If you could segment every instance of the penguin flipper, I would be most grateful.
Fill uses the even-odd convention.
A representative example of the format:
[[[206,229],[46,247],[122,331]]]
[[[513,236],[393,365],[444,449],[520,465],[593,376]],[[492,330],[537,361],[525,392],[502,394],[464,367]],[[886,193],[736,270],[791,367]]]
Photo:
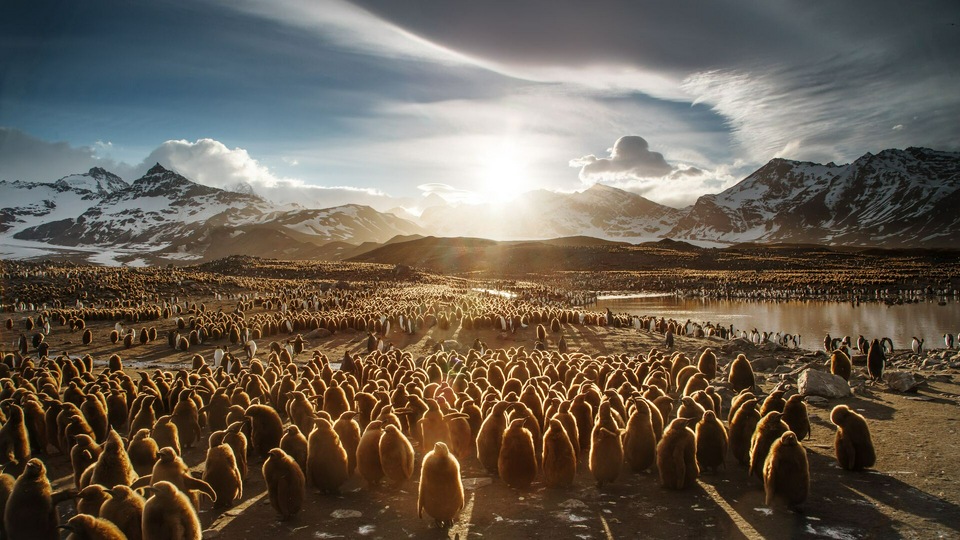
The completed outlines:
[[[189,475],[183,475],[183,482],[185,489],[199,491],[205,494],[215,503],[217,499],[216,494],[211,485],[201,479],[197,479]]]

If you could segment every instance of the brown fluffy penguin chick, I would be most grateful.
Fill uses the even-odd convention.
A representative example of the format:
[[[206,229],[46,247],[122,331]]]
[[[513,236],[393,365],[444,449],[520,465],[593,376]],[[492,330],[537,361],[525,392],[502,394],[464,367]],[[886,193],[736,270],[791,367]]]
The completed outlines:
[[[173,449],[177,455],[181,455],[181,448],[179,440],[178,428],[172,420],[172,416],[165,415],[158,418],[151,431],[151,436],[156,442],[160,448],[168,447]]]
[[[444,419],[438,403],[436,399],[431,398],[426,400],[428,409],[417,423],[417,430],[419,431],[422,443],[424,448],[433,448],[436,442],[444,442],[449,448],[450,444],[450,436],[449,429]]]
[[[286,429],[285,433],[280,442],[279,448],[294,459],[303,472],[306,470],[306,466],[308,450],[308,445],[307,438],[303,435],[295,424],[291,424]]]
[[[786,402],[783,396],[784,396],[785,390],[773,390],[764,400],[760,408],[760,412],[761,418],[770,412],[776,411],[782,413]]]
[[[459,460],[464,459],[476,453],[476,443],[469,423],[470,415],[463,413],[449,413],[444,418],[450,433],[450,439],[451,443],[448,447]]]
[[[725,467],[725,461],[728,445],[728,438],[726,429],[712,410],[705,412],[702,419],[697,423],[695,431],[696,438],[697,460],[700,469],[710,469],[714,471],[721,467]]]
[[[443,528],[450,527],[464,505],[464,493],[460,471],[460,465],[456,458],[450,454],[446,445],[439,441],[431,451],[425,455],[422,462],[418,498],[418,517],[422,518],[424,511],[435,520],[438,526]]]
[[[141,429],[134,434],[127,448],[127,454],[134,471],[139,475],[143,475],[150,474],[156,461],[159,448],[156,441],[151,437],[149,429]]]
[[[415,462],[414,450],[410,441],[394,425],[388,425],[383,430],[378,444],[381,465],[385,475],[395,486],[400,486],[412,476]]]
[[[750,452],[752,437],[761,418],[758,411],[758,403],[756,399],[752,398],[741,403],[731,422],[728,434],[730,451],[741,465],[749,466],[750,460]]]
[[[16,405],[10,405],[7,411],[7,417],[6,421],[0,429],[0,457],[4,457],[6,461],[15,461],[19,463],[25,462],[31,454],[31,450],[29,442],[28,434],[24,420],[24,414],[22,409]],[[38,449],[39,452],[44,449]]]
[[[382,435],[382,424],[380,420],[373,420],[368,424],[361,437],[357,450],[357,469],[361,477],[368,482],[369,486],[378,486],[384,476],[384,471],[380,459],[379,446],[379,442]]]
[[[247,438],[243,431],[244,424],[240,420],[229,424],[223,438],[222,442],[231,446],[233,450],[242,479],[246,479],[247,469]]]
[[[498,468],[499,474],[506,484],[513,488],[522,489],[528,489],[536,476],[538,465],[536,455],[536,449],[531,432],[523,426],[527,418],[517,418],[512,421],[503,434],[500,452],[498,458]]]
[[[79,513],[69,519],[66,528],[72,532],[67,536],[67,540],[127,540],[127,538],[119,528],[114,523],[87,513]]]
[[[92,393],[84,396],[83,401],[80,407],[84,417],[91,428],[94,432],[96,440],[100,443],[104,441],[110,426],[106,409],[104,404],[96,394]]]
[[[633,472],[638,473],[648,470],[655,462],[656,454],[657,437],[655,433],[651,416],[651,405],[645,400],[639,398],[635,401],[635,408],[627,423],[623,438],[623,444],[624,460]]]
[[[79,491],[76,504],[77,512],[83,514],[88,514],[92,516],[99,516],[101,507],[111,496],[109,492],[104,486],[97,484],[92,484]]]
[[[57,511],[52,499],[51,488],[44,465],[39,459],[33,458],[28,461],[24,470],[16,480],[4,510],[4,526],[9,540],[57,540],[60,536],[57,528],[59,523]]]
[[[357,458],[357,450],[361,436],[361,431],[360,426],[356,419],[358,415],[357,411],[344,411],[336,421],[333,426],[339,437],[341,444],[347,453],[348,461],[348,474],[352,476],[356,468]]]
[[[197,514],[188,497],[173,484],[166,481],[158,481],[147,489],[153,494],[145,503],[143,511],[141,532],[143,540],[201,540],[201,526]]]
[[[3,511],[12,492],[16,479],[8,473],[0,473],[0,537],[7,538],[6,532],[3,526]]]
[[[830,365],[831,373],[849,381],[852,371],[852,364],[851,360],[846,353],[838,349],[831,352]]]
[[[142,518],[145,499],[139,495],[127,486],[120,485],[110,489],[111,497],[101,506],[100,517],[108,520],[115,524],[124,534],[128,540],[140,540],[142,536]]]
[[[765,494],[765,504],[770,507],[776,500],[780,500],[790,506],[796,506],[805,501],[808,495],[810,482],[809,466],[806,451],[792,431],[787,431],[771,446],[763,467],[763,475]]]
[[[749,399],[756,399],[756,396],[749,390],[743,390],[732,398],[728,414],[727,421],[729,422],[733,420],[734,416],[741,405]]]
[[[256,454],[265,459],[273,448],[277,448],[283,435],[283,424],[278,414],[273,408],[266,405],[255,404],[248,407],[245,411],[245,416],[250,419],[250,440],[251,448]]]
[[[750,455],[750,464],[749,473],[758,478],[762,479],[763,465],[770,447],[784,433],[790,428],[782,421],[782,413],[776,411],[772,411],[761,418],[757,425],[751,440]]]
[[[216,501],[216,494],[210,485],[204,481],[193,477],[184,461],[169,447],[163,447],[158,454],[158,460],[154,466],[151,475],[143,476],[130,486],[134,489],[150,486],[162,481],[169,482],[187,494],[194,508],[199,508],[199,498],[196,492],[201,492],[207,495],[211,500]]]
[[[692,398],[693,397],[685,396],[681,399],[681,404],[677,412],[677,418],[690,418],[699,421],[703,416],[705,409]]]
[[[232,448],[225,444],[208,448],[202,479],[209,484],[216,494],[215,508],[223,508],[232,506],[233,502],[242,497],[242,481]]]
[[[331,423],[323,417],[317,416],[315,427],[308,439],[308,456],[306,476],[309,483],[324,493],[338,494],[340,487],[349,478],[348,465],[348,456],[340,441],[338,436]]]
[[[90,480],[91,484],[99,484],[107,488],[111,488],[117,485],[131,485],[138,477],[124,448],[122,439],[117,432],[111,429],[103,445],[103,449],[97,461],[93,466],[92,475]]]
[[[717,357],[711,348],[706,348],[701,354],[698,360],[697,367],[700,372],[709,380],[715,379],[717,374]]]
[[[294,459],[279,448],[270,451],[268,457],[262,466],[262,472],[267,485],[269,498],[271,505],[277,512],[281,521],[292,519],[301,510],[305,496],[305,478],[304,473]]]
[[[102,451],[101,447],[89,435],[81,434],[76,437],[76,442],[70,451],[71,462],[73,467],[75,486],[79,489],[83,487],[81,484],[83,474],[90,466],[94,464]]]
[[[752,389],[755,385],[755,378],[751,363],[744,354],[739,354],[734,361],[730,364],[730,368],[728,376],[728,380],[736,393],[746,389]]]
[[[510,402],[500,401],[495,404],[482,423],[477,436],[477,457],[484,469],[491,474],[498,474],[499,458],[503,435],[506,428],[505,410],[510,407]]]
[[[575,478],[577,466],[577,455],[567,433],[559,419],[554,418],[549,421],[543,440],[542,468],[544,484],[549,488],[564,488],[572,485]]]
[[[696,459],[696,446],[695,433],[687,426],[695,421],[690,419],[676,418],[666,428],[657,448],[657,465],[662,486],[671,489],[685,489],[694,485],[699,475],[699,470]]]
[[[619,475],[624,459],[623,445],[619,431],[612,431],[600,424],[596,424],[591,434],[592,439],[589,456],[589,468],[597,483],[597,488],[602,488],[605,483],[613,483]]]
[[[787,400],[783,410],[783,416],[782,418],[789,428],[795,435],[797,439],[801,441],[805,439],[809,436],[811,427],[808,414],[807,408],[802,396],[798,394],[794,394]]]
[[[177,425],[180,442],[183,448],[192,448],[195,442],[202,437],[201,427],[199,423],[199,411],[197,405],[192,396],[194,391],[188,390],[179,400],[171,414],[173,423]]]
[[[845,405],[838,405],[831,412],[831,421],[838,427],[835,440],[835,453],[838,463],[843,469],[857,471],[874,466],[876,461],[876,455],[869,429],[865,418]]]

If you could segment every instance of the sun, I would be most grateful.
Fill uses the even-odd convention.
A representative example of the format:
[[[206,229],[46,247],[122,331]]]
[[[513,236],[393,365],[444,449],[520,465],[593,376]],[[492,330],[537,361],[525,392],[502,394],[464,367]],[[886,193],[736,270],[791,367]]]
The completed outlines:
[[[484,158],[478,172],[475,189],[479,197],[488,202],[500,203],[512,200],[521,194],[531,189],[527,161],[519,144],[513,139],[499,140],[489,151],[484,153]]]

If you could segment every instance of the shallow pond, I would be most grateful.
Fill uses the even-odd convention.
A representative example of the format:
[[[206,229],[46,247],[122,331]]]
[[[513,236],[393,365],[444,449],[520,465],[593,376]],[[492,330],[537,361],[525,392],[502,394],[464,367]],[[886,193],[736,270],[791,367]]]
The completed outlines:
[[[749,331],[755,328],[760,332],[800,334],[801,338],[800,346],[807,349],[819,349],[826,334],[836,337],[851,336],[855,343],[859,335],[869,338],[891,337],[896,349],[910,348],[913,335],[924,340],[925,348],[944,348],[943,333],[960,333],[960,302],[950,299],[945,306],[935,301],[890,306],[880,303],[863,303],[857,306],[846,303],[815,301],[770,302],[679,298],[674,296],[643,295],[641,296],[601,297],[590,309],[604,310],[609,307],[615,313],[625,312],[635,315],[653,315],[676,319],[683,322],[689,319],[701,323],[707,322]]]

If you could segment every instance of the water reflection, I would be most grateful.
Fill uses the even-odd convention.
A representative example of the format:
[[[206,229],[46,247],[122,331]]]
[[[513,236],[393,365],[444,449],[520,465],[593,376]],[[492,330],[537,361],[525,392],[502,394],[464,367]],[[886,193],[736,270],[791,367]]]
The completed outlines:
[[[953,300],[942,306],[935,301],[889,306],[878,303],[868,303],[855,307],[848,303],[812,301],[766,302],[747,302],[731,300],[694,299],[658,296],[644,296],[629,298],[601,298],[593,309],[604,310],[609,307],[615,313],[625,312],[636,315],[652,315],[704,323],[709,322],[725,326],[733,325],[735,329],[749,331],[755,328],[761,332],[800,334],[802,338],[801,347],[808,349],[819,349],[826,334],[836,337],[851,335],[855,344],[858,334],[868,338],[889,336],[897,349],[909,348],[913,336],[924,339],[927,349],[944,347],[943,333],[960,333],[960,303]]]

